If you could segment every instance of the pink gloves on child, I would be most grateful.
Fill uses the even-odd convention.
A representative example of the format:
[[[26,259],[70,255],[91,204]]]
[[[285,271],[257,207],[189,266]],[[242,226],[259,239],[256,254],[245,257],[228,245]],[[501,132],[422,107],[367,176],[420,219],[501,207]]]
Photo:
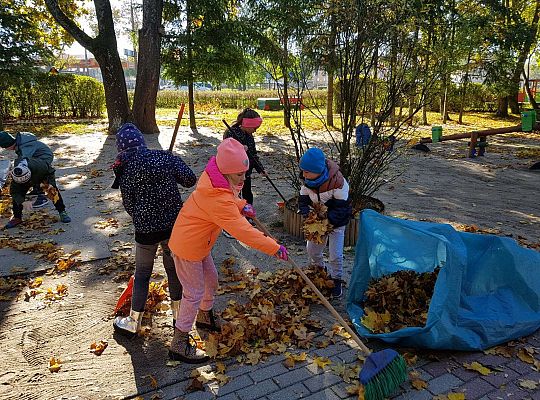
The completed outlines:
[[[251,204],[247,204],[243,207],[242,211],[242,215],[248,218],[255,218],[256,216],[256,212],[252,205]]]
[[[286,261],[288,261],[288,252],[285,246],[281,245],[280,245],[279,249],[276,254],[275,256],[279,259]]]

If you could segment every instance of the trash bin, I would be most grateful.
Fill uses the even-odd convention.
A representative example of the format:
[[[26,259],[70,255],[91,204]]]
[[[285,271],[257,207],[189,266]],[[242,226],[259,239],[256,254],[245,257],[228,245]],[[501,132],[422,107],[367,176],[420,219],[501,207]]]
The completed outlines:
[[[534,110],[526,110],[528,111],[523,111],[521,114],[522,130],[524,132],[530,132],[532,131],[536,121],[536,111]]]
[[[442,136],[442,127],[440,126],[433,126],[432,129],[432,143],[434,143],[439,142]]]

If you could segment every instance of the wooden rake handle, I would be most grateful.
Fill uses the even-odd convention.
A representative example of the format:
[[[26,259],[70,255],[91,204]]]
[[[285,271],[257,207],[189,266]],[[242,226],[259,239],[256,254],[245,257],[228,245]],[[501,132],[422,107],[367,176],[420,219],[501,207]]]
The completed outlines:
[[[329,302],[304,272],[289,255],[288,262],[289,262],[318,297],[324,305],[351,336],[365,354],[369,356],[372,352],[361,340],[348,324]],[[255,216],[252,219],[260,230],[269,237],[273,237],[264,224],[262,224]]]

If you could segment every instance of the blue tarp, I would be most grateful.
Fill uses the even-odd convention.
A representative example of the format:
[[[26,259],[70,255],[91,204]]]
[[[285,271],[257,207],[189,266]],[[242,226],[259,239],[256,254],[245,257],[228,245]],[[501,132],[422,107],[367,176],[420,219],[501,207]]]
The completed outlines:
[[[498,236],[458,232],[449,225],[405,220],[384,216],[372,210],[364,210],[360,217],[359,237],[356,246],[356,257],[348,293],[347,310],[360,336],[379,339],[399,346],[438,349],[467,350],[482,350],[507,341],[531,334],[540,328],[540,253],[530,249],[522,248],[512,239]],[[404,328],[391,333],[373,334],[360,323],[364,313],[361,304],[370,280],[401,270],[413,270],[420,273],[433,271],[437,266],[441,267],[434,289],[425,326]]]

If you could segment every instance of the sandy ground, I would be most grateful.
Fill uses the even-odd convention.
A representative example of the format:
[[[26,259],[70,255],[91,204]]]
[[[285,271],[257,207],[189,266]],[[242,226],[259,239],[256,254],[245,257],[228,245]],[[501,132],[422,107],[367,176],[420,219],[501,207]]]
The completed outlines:
[[[152,328],[144,339],[124,340],[113,335],[111,312],[129,273],[133,233],[129,217],[123,210],[118,192],[110,188],[112,173],[108,168],[116,156],[113,138],[95,134],[75,137],[59,136],[45,139],[56,152],[57,175],[69,211],[73,219],[72,223],[48,222],[41,230],[28,227],[0,232],[0,237],[30,241],[52,240],[66,246],[66,253],[83,247],[83,265],[66,273],[42,275],[44,289],[61,283],[68,286],[68,296],[56,302],[46,302],[41,294],[24,302],[25,287],[18,293],[13,291],[9,300],[0,302],[0,350],[3,366],[0,376],[0,397],[4,399],[101,398],[122,398],[151,393],[186,380],[192,368],[184,366],[173,368],[165,366],[167,347],[172,333],[170,311],[165,309],[144,323]],[[455,226],[474,225],[501,235],[507,235],[533,246],[540,244],[540,210],[538,203],[540,172],[526,169],[535,160],[516,158],[517,150],[530,146],[540,146],[540,134],[498,136],[490,141],[487,156],[474,159],[464,159],[466,141],[454,141],[430,145],[431,153],[407,151],[395,166],[402,172],[399,178],[383,187],[376,195],[386,204],[386,214],[403,218],[450,223]],[[276,205],[280,198],[262,176],[254,176],[255,207],[262,221],[270,226],[277,238],[288,246],[299,263],[305,263],[304,243],[288,235],[279,227],[282,217]],[[181,127],[175,150],[199,175],[219,142],[221,133],[202,128],[196,133]],[[251,250],[234,240],[220,237],[213,253],[217,265],[232,254],[238,258],[239,268],[247,269],[256,266],[266,271],[281,266],[277,260]],[[286,196],[294,195],[283,174],[283,152],[289,141],[282,137],[257,138],[261,158],[273,180]],[[51,264],[15,251],[0,249],[2,270],[25,272],[50,268]],[[173,129],[164,128],[158,137],[148,137],[149,148],[168,148]],[[90,343],[105,339],[110,345],[99,358],[88,351]],[[99,272],[117,254],[125,254],[126,260],[108,274]],[[51,356],[61,357],[63,364],[59,373],[48,372],[48,361]],[[345,273],[349,276],[353,265],[354,250],[345,253]],[[330,325],[329,314],[319,308],[314,313]],[[345,299],[335,306],[344,314]],[[164,274],[159,258],[155,270]],[[152,387],[150,375],[156,379],[158,387]],[[218,298],[217,307],[223,306],[225,298]],[[50,208],[47,212],[56,217],[54,209]],[[190,190],[183,190],[186,199]],[[7,219],[0,218],[2,226]]]

